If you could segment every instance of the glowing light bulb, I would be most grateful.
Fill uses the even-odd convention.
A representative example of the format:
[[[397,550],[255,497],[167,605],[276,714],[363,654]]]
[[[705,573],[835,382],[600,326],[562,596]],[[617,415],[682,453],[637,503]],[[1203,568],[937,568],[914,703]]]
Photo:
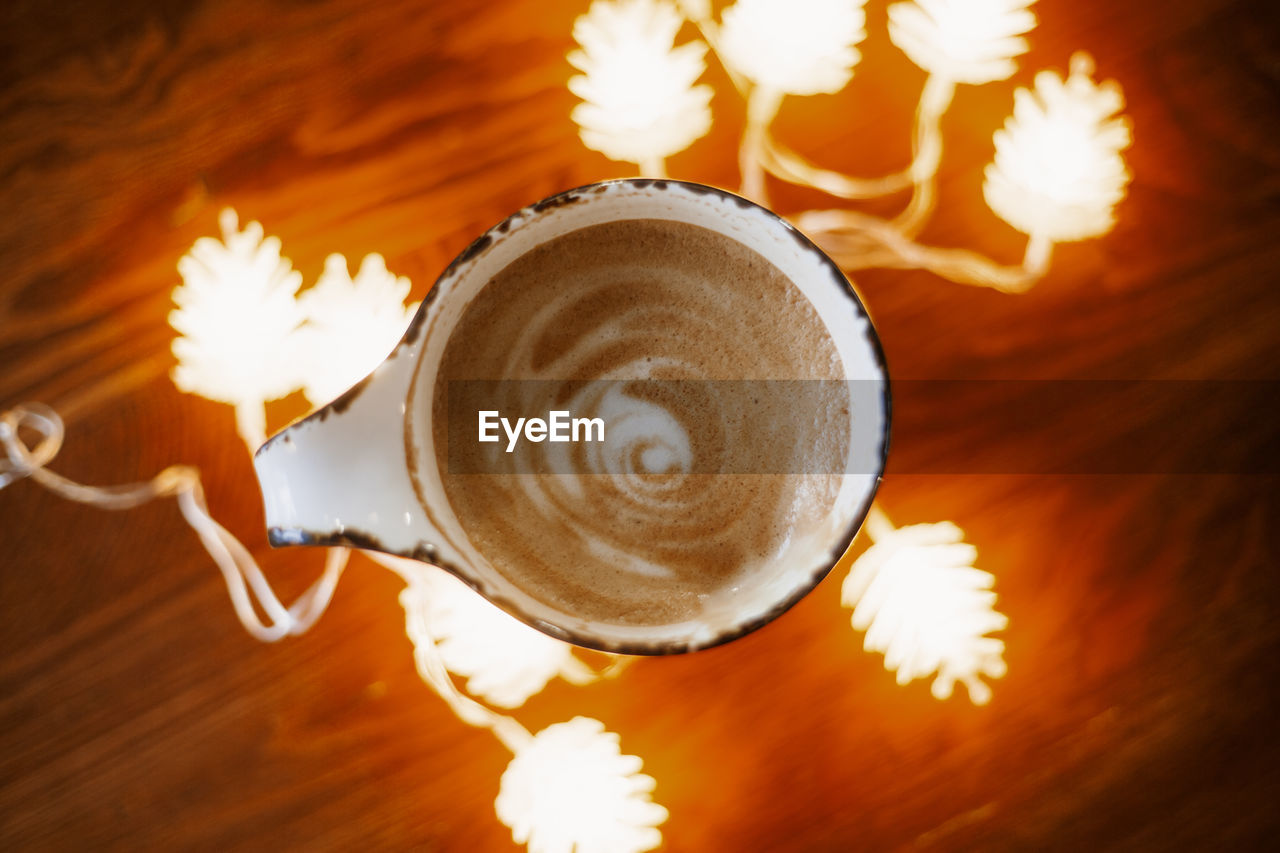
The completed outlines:
[[[349,274],[346,259],[338,253],[326,258],[324,270],[314,286],[302,294],[299,303],[307,322],[298,332],[299,374],[306,396],[315,405],[327,403],[352,386],[378,366],[389,354],[405,331],[417,308],[417,303],[405,306],[404,301],[410,290],[410,280],[390,274],[381,255],[371,254],[365,257],[354,279]]]
[[[642,759],[621,753],[618,735],[604,730],[603,724],[594,719],[581,717],[547,727],[519,750],[503,774],[495,805],[499,819],[511,829],[515,843],[527,843],[530,853],[640,853],[657,847],[663,839],[657,827],[669,816],[666,808],[651,801],[654,779],[640,773]]]
[[[856,46],[866,37],[864,0],[740,0],[722,13],[718,50],[727,64],[758,86],[786,94],[803,95],[837,92],[849,82],[860,56]]]
[[[985,170],[984,195],[993,212],[1023,233],[1055,242],[1080,240],[1103,235],[1115,225],[1114,207],[1124,197],[1131,175],[1120,153],[1132,143],[1129,119],[1115,115],[1125,106],[1121,89],[1113,80],[1098,86],[1093,82],[1094,60],[1084,52],[1073,55],[1067,80],[1048,70],[1036,75],[1034,91],[1017,89],[1013,114],[995,135],[995,159]]]
[[[304,317],[295,297],[302,277],[281,254],[280,240],[265,236],[261,224],[252,221],[240,232],[236,212],[228,207],[219,217],[224,239],[200,238],[177,264],[183,283],[174,289],[172,297],[177,306],[169,315],[169,323],[179,334],[171,346],[177,362],[171,376],[178,389],[231,405],[259,405],[264,401],[283,397],[300,387],[300,381],[294,368],[298,329]]]
[[[918,0],[893,4],[889,8],[889,32],[891,41],[920,67],[932,73],[956,82],[979,84],[1007,78],[1017,69],[1014,58],[1026,52],[1029,43],[1022,36],[1035,27],[1036,17],[1028,8],[1036,0]]]
[[[711,121],[709,105],[712,89],[705,85],[694,85],[705,69],[705,43],[696,40],[674,48],[675,37],[684,20],[673,4],[666,0],[594,0],[587,13],[576,19],[573,34],[581,49],[569,53],[568,61],[583,73],[570,79],[568,88],[583,101],[571,112],[584,144],[612,159],[642,164],[645,171],[661,171],[661,160],[685,148],[708,131]]]
[[[1006,672],[1003,641],[985,635],[1007,627],[1008,618],[994,610],[993,576],[972,566],[978,554],[975,547],[963,541],[963,532],[951,522],[886,528],[877,533],[868,521],[875,543],[857,559],[842,586],[842,601],[851,608],[853,629],[865,632],[864,649],[885,654],[885,668],[895,672],[899,685],[937,673],[930,690],[937,699],[949,698],[956,682],[964,683],[974,704],[987,704],[992,692],[980,677],[1001,678]]]
[[[496,707],[517,708],[558,675],[577,685],[594,680],[596,675],[573,654],[571,646],[533,629],[495,607],[456,578],[443,571],[424,567],[400,595],[406,611],[410,637],[417,650],[433,642],[447,670],[466,680],[467,691]]]

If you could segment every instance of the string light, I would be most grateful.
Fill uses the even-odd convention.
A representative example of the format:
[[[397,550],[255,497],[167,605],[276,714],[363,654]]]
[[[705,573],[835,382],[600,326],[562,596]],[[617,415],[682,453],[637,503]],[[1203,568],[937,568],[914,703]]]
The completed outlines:
[[[971,701],[982,706],[990,701],[991,689],[981,678],[999,679],[1005,675],[1004,642],[986,635],[1005,628],[1009,620],[995,610],[994,576],[973,567],[978,550],[963,540],[963,532],[950,521],[895,528],[879,508],[874,506],[865,528],[874,543],[854,563],[842,586],[842,602],[853,609],[852,624],[855,630],[865,631],[864,649],[884,654],[886,670],[894,671],[899,685],[937,673],[930,690],[938,700],[950,697],[957,682],[965,684]]]
[[[796,218],[835,247],[847,265],[920,266],[950,278],[1018,291],[1043,274],[1053,242],[1094,237],[1110,229],[1130,176],[1120,153],[1131,141],[1118,85],[1094,85],[1092,60],[1077,53],[1066,79],[1047,71],[1037,76],[1034,91],[1017,90],[1013,115],[995,137],[996,157],[986,172],[984,195],[995,213],[1030,237],[1022,267],[1002,267],[973,253],[920,246],[913,237],[933,207],[933,183],[941,151],[940,121],[957,83],[983,83],[1010,76],[1036,19],[1021,0],[919,0],[890,7],[890,39],[929,74],[918,108],[911,166],[900,172],[868,181],[817,168],[772,139],[770,127],[784,96],[838,91],[850,81],[865,33],[864,3],[833,0],[738,0],[715,26],[706,0],[685,0],[679,5],[719,54],[748,105],[741,157],[745,192],[764,198],[764,171],[844,197],[861,199],[913,188],[908,208],[892,221],[853,211],[811,211]],[[514,718],[493,709],[518,707],[557,676],[579,685],[599,677],[567,645],[519,624],[439,569],[388,555],[369,555],[406,580],[401,599],[418,673],[463,722],[485,728],[513,753],[494,804],[499,818],[532,853],[637,853],[660,846],[667,810],[651,800],[655,782],[601,722],[580,716],[532,735]],[[300,389],[317,405],[341,393],[384,359],[413,316],[408,280],[392,275],[379,255],[367,256],[352,279],[345,258],[331,255],[314,287],[300,294],[301,278],[257,221],[241,230],[234,210],[220,215],[222,239],[202,238],[178,264],[182,282],[174,291],[174,383],[182,390],[235,406],[240,433],[251,449],[265,438],[264,403]],[[994,608],[993,576],[974,567],[977,551],[950,522],[896,528],[874,507],[866,526],[874,544],[855,561],[841,592],[868,651],[880,653],[900,684],[932,676],[932,694],[942,700],[961,682],[976,705],[991,700],[990,680],[1004,676],[1003,641],[990,636],[1008,623]],[[674,44],[683,17],[669,0],[597,0],[575,23],[572,89],[582,100],[573,113],[585,145],[654,175],[664,174],[664,160],[704,135],[710,126],[710,87],[696,82],[705,70],[706,43]],[[196,470],[175,465],[145,483],[103,488],[80,485],[47,470],[63,439],[63,422],[48,408],[30,404],[0,415],[0,488],[27,477],[67,499],[115,510],[171,495],[223,574],[236,613],[250,634],[266,642],[303,633],[324,613],[347,561],[347,549],[329,549],[321,577],[292,605],[281,604],[249,551],[209,514]],[[33,449],[18,437],[23,426],[42,436]]]
[[[434,566],[372,552],[368,556],[405,580],[401,600],[419,674],[464,723],[487,729],[515,755],[503,776],[495,805],[500,820],[534,853],[649,850],[661,844],[667,809],[651,801],[654,779],[640,773],[641,759],[621,753],[618,737],[597,721],[580,717],[532,735],[514,718],[494,710],[459,690],[453,678],[465,679],[469,692],[496,707],[517,707],[557,676],[579,685],[600,677],[574,656],[571,648],[512,619]],[[181,264],[184,276],[175,326],[184,337],[182,351],[188,390],[261,411],[263,400],[305,386],[309,396],[322,398],[334,392],[317,373],[328,368],[314,349],[351,335],[346,357],[358,363],[341,382],[368,370],[373,359],[391,348],[414,309],[404,304],[409,282],[390,275],[380,257],[369,256],[353,280],[342,256],[330,256],[318,285],[298,298],[299,278],[280,255],[279,240],[265,237],[256,222],[240,232],[234,211],[222,213],[223,241],[201,239]],[[856,627],[867,629],[866,648],[883,652],[901,682],[936,672],[934,695],[948,696],[957,680],[966,684],[975,702],[986,702],[990,692],[977,676],[998,677],[1003,671],[1000,642],[982,635],[1004,626],[1003,618],[991,611],[990,576],[972,569],[970,552],[930,551],[925,558],[909,550],[958,543],[959,529],[926,525],[897,531],[874,515],[868,524],[877,543],[857,561],[843,591]],[[46,469],[63,440],[63,426],[55,411],[33,403],[0,415],[0,489],[28,477],[67,499],[109,509],[125,509],[164,496],[176,497],[184,516],[222,572],[237,616],[254,637],[269,642],[307,631],[325,611],[348,559],[348,549],[328,549],[323,574],[289,607],[280,602],[250,552],[209,514],[197,471],[176,465],[143,483],[103,488],[77,484]],[[200,347],[237,339],[230,328],[240,319],[226,310],[229,295],[273,314],[261,323],[278,334],[278,349],[300,354],[289,381],[255,382],[246,391],[231,393],[229,385],[245,374],[237,359],[219,360]],[[930,598],[902,594],[921,576],[933,586]],[[41,436],[35,447],[28,447],[18,434],[24,426]],[[206,303],[216,305],[207,321],[192,318]],[[937,528],[946,536],[916,535],[916,530]]]
[[[654,175],[665,174],[664,160],[707,133],[711,88],[699,83],[709,43],[748,102],[741,156],[744,192],[763,199],[765,172],[845,198],[868,198],[913,189],[904,214],[890,221],[853,210],[808,211],[794,217],[851,269],[872,265],[927,268],[953,280],[1021,291],[1043,275],[1053,243],[1095,237],[1109,230],[1130,177],[1121,153],[1131,142],[1119,86],[1092,82],[1093,62],[1085,53],[1073,57],[1067,79],[1046,71],[1036,77],[1034,91],[1017,90],[1013,115],[995,136],[996,158],[986,171],[985,196],[993,212],[1029,237],[1023,265],[1008,268],[967,250],[922,246],[913,239],[933,207],[933,185],[941,150],[940,122],[957,83],[982,83],[1009,77],[1035,23],[1030,0],[915,0],[890,7],[890,39],[930,74],[920,98],[909,168],[867,180],[817,168],[773,139],[770,127],[784,96],[839,91],[851,78],[866,31],[862,0],[737,0],[715,25],[707,0],[682,0],[679,7],[707,39],[674,46],[682,17],[670,0],[596,0],[575,23],[572,89],[583,101],[572,112],[585,145]],[[654,783],[600,722],[580,717],[531,735],[519,722],[460,691],[453,678],[465,679],[468,691],[495,707],[517,707],[557,676],[578,684],[597,678],[564,644],[524,627],[434,567],[384,555],[369,555],[405,579],[402,604],[419,674],[464,723],[489,729],[513,754],[495,803],[499,818],[534,852],[645,851],[659,845],[667,810],[650,799]],[[256,221],[241,230],[234,210],[219,216],[223,239],[202,238],[178,265],[183,281],[174,291],[175,386],[236,407],[238,429],[252,450],[265,437],[264,403],[302,388],[313,403],[325,402],[371,370],[390,350],[413,315],[408,280],[391,275],[379,255],[367,256],[353,280],[342,256],[330,256],[316,285],[299,296],[301,277]],[[951,522],[896,528],[874,507],[866,526],[874,544],[856,560],[841,592],[868,651],[881,653],[900,684],[933,676],[932,694],[943,700],[962,682],[977,705],[990,701],[989,680],[1004,676],[1003,641],[987,635],[1008,625],[994,607],[993,577],[973,567],[977,554]],[[196,471],[175,465],[148,482],[100,489],[75,483],[46,469],[63,438],[56,412],[33,404],[0,415],[0,488],[27,477],[67,499],[115,510],[172,495],[225,577],[235,611],[252,635],[267,642],[304,632],[323,614],[346,562],[346,549],[330,549],[322,576],[291,606],[281,604],[247,549],[209,515]],[[33,449],[17,435],[25,425],[42,435]]]
[[[301,388],[313,403],[326,403],[374,369],[389,353],[414,315],[418,303],[404,303],[412,287],[408,279],[390,274],[381,255],[367,255],[353,280],[343,255],[330,255],[316,284],[295,299],[300,279],[279,256],[280,240],[263,237],[261,226],[253,222],[243,234],[236,229],[237,215],[230,208],[222,213],[224,242],[202,237],[179,265],[202,294],[236,293],[236,283],[248,279],[256,284],[249,291],[271,290],[261,284],[289,275],[289,299],[273,298],[258,306],[270,328],[289,328],[289,341],[282,349],[292,354],[290,371],[270,389],[278,397]],[[444,572],[414,573],[405,568],[419,564],[378,555],[374,558],[407,579],[405,607],[423,612],[432,629],[424,641],[438,645],[445,668],[464,678],[477,695],[499,707],[516,707],[558,675],[578,685],[595,679],[597,674],[571,654],[571,647],[526,626],[490,604]],[[239,373],[217,374],[218,361],[206,358],[205,382],[192,389],[202,394],[211,388],[240,401],[239,406],[262,408],[261,385],[231,396],[222,392],[223,383],[238,381]],[[231,314],[215,311],[201,328],[211,334],[199,340],[233,340]],[[207,303],[188,299],[184,312],[195,312]],[[189,340],[183,352],[203,353]],[[246,265],[256,271],[253,277],[242,272]]]
[[[651,800],[654,778],[640,773],[642,759],[621,753],[618,734],[605,731],[602,722],[578,716],[570,721],[549,726],[518,750],[502,776],[496,804],[497,817],[512,830],[513,841],[526,844],[531,853],[641,853],[661,845],[662,837],[658,828],[668,817],[667,809]]]
[[[874,267],[927,269],[948,280],[1016,293],[1025,291],[1046,275],[1055,242],[1100,236],[1114,225],[1114,210],[1130,177],[1120,152],[1131,142],[1128,121],[1115,115],[1124,104],[1119,88],[1113,81],[1098,87],[1091,82],[1092,62],[1085,53],[1073,57],[1071,77],[1065,82],[1048,71],[1037,77],[1035,92],[1017,91],[1014,116],[996,133],[996,160],[987,168],[983,194],[996,214],[1029,236],[1021,264],[1005,265],[967,249],[926,246],[916,240],[936,206],[936,177],[943,150],[942,119],[952,104],[956,84],[983,84],[1010,77],[1028,46],[1026,35],[1035,28],[1034,0],[910,0],[889,7],[889,39],[928,73],[916,110],[911,163],[904,169],[873,178],[851,176],[816,165],[775,138],[771,125],[785,95],[837,91],[848,83],[864,33],[862,2],[741,0],[725,10],[718,26],[705,0],[681,0],[680,10],[697,26],[747,103],[739,153],[742,194],[767,204],[766,174],[846,200],[877,198],[912,189],[910,200],[898,216],[888,219],[845,208],[805,211],[789,217],[849,271]]]
[[[584,145],[612,159],[637,163],[643,175],[665,176],[664,159],[680,151],[708,132],[711,121],[709,103],[712,91],[708,85],[694,85],[705,69],[706,44],[695,40],[675,48],[674,41],[683,20],[675,6],[666,0],[594,0],[586,13],[576,19],[573,34],[581,49],[570,53],[567,60],[583,74],[570,78],[569,89],[583,101],[571,112]]]
[[[228,207],[219,216],[224,239],[200,238],[177,264],[184,283],[173,290],[176,307],[168,321],[180,334],[172,345],[178,361],[172,376],[179,389],[235,406],[239,431],[251,451],[265,441],[265,402],[302,389],[312,404],[324,404],[355,384],[386,358],[416,311],[417,303],[406,305],[410,280],[390,274],[381,255],[367,255],[353,280],[342,255],[331,255],[315,285],[298,295],[303,280],[282,255],[279,238],[264,236],[262,225],[253,221],[240,232],[237,213]]]
[[[995,136],[996,157],[985,173],[984,195],[994,212],[1030,238],[1022,266],[1005,268],[970,251],[922,246],[912,238],[932,208],[932,186],[941,150],[939,125],[956,83],[984,83],[1009,76],[1035,22],[1028,3],[1015,0],[919,0],[890,7],[890,38],[930,75],[920,98],[912,164],[904,171],[868,181],[816,168],[772,139],[769,127],[784,96],[839,91],[851,78],[865,33],[862,2],[738,0],[716,28],[706,2],[686,0],[679,5],[719,52],[736,86],[749,98],[742,152],[744,187],[763,197],[763,170],[844,197],[869,197],[914,188],[906,212],[892,221],[849,210],[809,211],[795,218],[830,245],[847,265],[921,266],[952,279],[1020,291],[1045,272],[1052,243],[1098,236],[1110,229],[1130,176],[1121,154],[1132,138],[1117,84],[1095,85],[1089,55],[1074,55],[1068,78],[1042,71],[1033,90],[1017,90],[1013,115]],[[515,755],[502,778],[496,809],[516,840],[536,852],[645,851],[659,845],[667,810],[650,799],[654,782],[600,722],[580,717],[531,735],[520,723],[461,692],[452,678],[464,679],[470,693],[499,708],[517,707],[557,676],[579,685],[598,677],[564,644],[528,629],[433,567],[375,553],[369,556],[406,579],[402,599],[418,672],[463,722],[489,729]],[[263,404],[300,388],[317,404],[340,393],[384,358],[413,315],[407,279],[394,277],[378,255],[367,256],[353,279],[342,256],[330,256],[316,285],[299,296],[301,277],[256,221],[241,230],[234,210],[220,215],[222,240],[200,239],[178,266],[183,282],[174,290],[174,382],[180,389],[236,406],[238,429],[252,449],[266,432]],[[950,521],[896,528],[874,507],[866,528],[874,544],[856,560],[841,592],[868,651],[880,653],[900,684],[932,676],[932,694],[943,700],[962,682],[976,705],[991,700],[990,680],[1005,675],[1004,642],[989,635],[1006,627],[1008,619],[994,609],[993,576],[974,567],[977,552]],[[707,133],[711,88],[695,84],[705,69],[705,43],[674,44],[682,17],[667,0],[597,0],[576,23],[573,89],[584,101],[573,111],[585,145],[659,175],[665,159]],[[322,575],[292,606],[282,605],[247,549],[209,515],[195,469],[173,466],[150,481],[121,487],[84,487],[46,469],[63,440],[63,426],[55,411],[32,404],[0,415],[0,488],[27,477],[67,499],[119,510],[172,495],[223,574],[237,615],[252,635],[267,642],[304,632],[323,614],[347,561],[346,549],[330,549]],[[36,429],[42,439],[31,449],[17,435],[21,427]]]
[[[1028,8],[1036,0],[920,0],[892,4],[889,8],[889,35],[892,42],[925,71],[953,81],[977,85],[1008,78],[1016,69],[1015,57],[1027,52],[1028,44],[1023,36],[1034,28],[1037,18]]]
[[[516,756],[503,780],[508,797],[497,805],[518,841],[527,840],[532,851],[643,851],[659,844],[666,810],[648,800],[654,780],[637,774],[640,759],[619,754],[616,736],[604,732],[602,724],[581,718],[532,736],[516,719],[497,712],[458,690],[452,676],[465,679],[468,691],[498,708],[517,707],[557,676],[579,685],[619,671],[617,666],[598,674],[576,657],[570,645],[540,633],[505,614],[440,569],[389,555],[369,552],[369,557],[405,579],[401,600],[419,674],[464,723],[488,729]],[[289,354],[291,367],[274,385],[251,385],[232,395],[223,383],[240,381],[240,373],[219,374],[221,364],[200,348],[210,342],[234,341],[232,311],[214,312],[181,350],[204,369],[189,389],[197,393],[213,391],[242,410],[262,412],[264,401],[302,388],[313,403],[323,403],[357,382],[388,355],[418,307],[405,304],[411,283],[388,272],[381,256],[367,255],[353,280],[342,255],[330,255],[315,286],[296,297],[301,280],[279,256],[280,241],[264,237],[258,223],[239,233],[234,210],[222,214],[224,241],[200,240],[179,266],[197,296],[233,294],[247,308],[254,295],[268,295],[255,305],[266,327],[285,331],[279,352]],[[291,608],[280,604],[248,550],[208,515],[194,469],[171,469],[140,490],[137,502],[173,493],[224,574],[238,615],[252,635],[268,641],[306,631],[326,608],[349,553],[346,548],[329,549],[324,574]],[[48,420],[58,431],[40,443],[31,459],[11,450],[21,468],[0,467],[0,488],[18,476],[57,477],[42,469],[61,441],[61,421]],[[521,777],[530,767],[538,774],[543,794],[529,799]],[[208,304],[184,294],[183,311],[196,314]],[[16,443],[17,427],[0,420],[0,439]],[[73,499],[100,504],[103,496],[77,489]],[[249,594],[273,622],[260,623]],[[40,426],[46,422],[24,411],[16,415]],[[191,317],[183,315],[180,332],[192,327]]]
[[[724,10],[718,29],[709,19],[709,9],[695,8],[690,10],[738,87],[747,96],[747,116],[739,153],[743,194],[763,204],[768,204],[765,176],[771,136],[769,129],[786,95],[808,95],[837,92],[847,84],[861,55],[856,46],[866,37],[863,0],[741,0]]]
[[[517,623],[462,587],[469,600],[441,582],[442,570],[409,560],[379,554],[370,556],[405,578],[406,631],[415,644],[415,662],[423,679],[465,723],[489,729],[515,756],[503,776],[495,809],[518,843],[527,843],[532,853],[640,852],[659,846],[666,809],[650,800],[654,779],[640,773],[641,759],[620,753],[618,736],[605,731],[602,723],[582,717],[550,727],[534,737],[514,719],[489,709],[458,691],[448,673],[449,659],[462,663],[458,672],[499,704],[519,704],[557,672],[580,683],[596,676],[583,666],[568,664],[569,647]],[[350,553],[346,548],[329,548],[324,574],[290,606],[282,605],[246,547],[209,515],[198,473],[188,466],[171,466],[149,481],[122,486],[95,487],[78,484],[47,469],[62,445],[65,425],[55,411],[40,404],[26,404],[0,414],[0,489],[28,477],[63,498],[109,510],[129,509],[160,497],[176,497],[183,514],[224,575],[236,613],[251,635],[267,643],[306,632],[325,611]],[[533,677],[525,644],[540,643],[539,659],[556,662],[555,673]],[[523,673],[515,663],[496,660],[499,647],[525,661]],[[490,632],[491,647],[473,660],[481,632]],[[32,448],[19,435],[26,428],[40,436]],[[255,606],[268,616],[264,623]],[[494,613],[510,622],[497,622]]]
[[[458,690],[448,672],[446,657],[454,653],[438,640],[444,630],[434,621],[442,609],[429,601],[441,590],[439,569],[385,554],[370,554],[378,562],[397,573],[407,582],[400,598],[406,613],[406,631],[415,645],[415,661],[421,678],[443,699],[463,722],[490,730],[514,755],[502,777],[495,807],[499,819],[511,829],[514,841],[526,844],[532,853],[640,853],[660,845],[663,837],[657,827],[667,819],[667,809],[651,801],[654,779],[640,773],[642,759],[621,754],[618,735],[606,731],[599,721],[581,717],[548,727],[534,737],[515,718],[493,711]],[[464,604],[461,612],[481,617],[474,631],[492,628],[491,618]],[[529,640],[529,636],[512,637],[509,626],[497,626],[505,643]],[[518,646],[508,645],[505,652],[519,655]],[[478,602],[480,597],[466,590]]]
[[[235,406],[238,426],[247,443],[255,447],[266,439],[262,402],[286,396],[298,387],[295,361],[297,342],[296,333],[304,314],[295,297],[303,279],[282,256],[279,238],[265,237],[261,224],[252,221],[241,232],[235,211],[226,208],[219,217],[223,239],[200,238],[177,265],[183,281],[171,294],[178,307],[169,314],[169,323],[179,334],[171,346],[177,362],[171,376],[178,389]]]
[[[1031,237],[1050,242],[1074,241],[1099,236],[1114,227],[1114,207],[1124,196],[1131,176],[1120,153],[1132,143],[1129,120],[1116,115],[1125,105],[1120,87],[1113,80],[1098,86],[1093,82],[1094,62],[1088,54],[1080,52],[1073,55],[1067,80],[1048,70],[1036,75],[1034,90],[1017,89],[1013,115],[994,136],[996,156],[985,172],[984,195],[991,209],[1006,222]]]
[[[198,471],[190,466],[169,466],[150,480],[131,484],[103,487],[81,485],[46,468],[57,454],[65,437],[65,425],[56,411],[40,403],[27,403],[0,414],[0,445],[6,458],[0,461],[0,489],[27,477],[62,498],[106,510],[126,510],[163,497],[175,497],[186,523],[194,530],[223,575],[236,615],[249,633],[260,641],[271,642],[306,632],[315,623],[327,607],[348,559],[347,548],[330,549],[322,576],[289,607],[280,602],[247,548],[212,517],[206,504]],[[19,434],[22,427],[33,431],[41,437],[34,449],[25,444]],[[260,618],[255,606],[267,616],[266,623]]]
[[[724,62],[755,85],[780,94],[805,95],[837,92],[848,83],[861,56],[856,47],[866,36],[864,0],[739,0],[723,11],[717,48]]]
[[[355,384],[385,360],[406,329],[418,307],[418,303],[405,304],[411,285],[409,279],[395,276],[387,270],[384,259],[378,254],[366,255],[355,278],[350,278],[346,259],[338,253],[326,258],[324,270],[313,287],[304,292],[298,302],[307,322],[298,331],[300,381],[307,397],[315,406],[327,403]]]
[[[435,646],[446,669],[466,680],[467,691],[496,707],[513,708],[521,705],[557,675],[576,685],[594,681],[598,675],[574,655],[570,645],[537,631],[495,607],[451,575],[440,570],[415,573],[400,598],[404,608],[417,614],[410,622],[420,627],[411,634],[416,648],[428,643]]]

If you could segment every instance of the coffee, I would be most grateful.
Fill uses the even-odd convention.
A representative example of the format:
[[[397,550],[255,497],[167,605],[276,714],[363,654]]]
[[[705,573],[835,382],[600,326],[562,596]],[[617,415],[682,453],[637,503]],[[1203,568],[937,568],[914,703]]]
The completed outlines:
[[[712,603],[729,603],[742,585],[768,581],[779,554],[802,532],[823,522],[836,498],[848,446],[849,398],[839,381],[817,383],[799,404],[783,382],[773,400],[752,392],[755,413],[770,412],[783,431],[743,420],[731,393],[713,394],[704,380],[772,380],[841,380],[845,369],[823,321],[800,289],[754,250],[713,230],[669,220],[633,219],[588,226],[539,245],[499,271],[467,305],[448,339],[432,399],[434,449],[447,501],[473,546],[507,579],[546,604],[589,620],[622,625],[664,625],[691,619]],[[479,443],[472,419],[463,430],[451,428],[449,418],[462,416],[448,389],[479,380],[501,380],[493,406],[518,409],[522,390],[552,388],[551,398],[614,412],[607,429],[629,429],[620,458],[606,458],[586,445],[533,444],[507,455],[501,445]],[[723,470],[766,470],[772,473],[708,473],[707,456],[742,461]]]

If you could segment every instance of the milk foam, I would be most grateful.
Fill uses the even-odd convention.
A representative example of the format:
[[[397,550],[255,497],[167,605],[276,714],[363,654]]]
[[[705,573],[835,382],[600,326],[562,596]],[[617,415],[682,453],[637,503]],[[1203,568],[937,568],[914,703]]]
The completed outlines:
[[[802,401],[816,411],[796,418],[794,397],[763,401],[796,427],[780,433],[741,422],[732,400],[704,390],[715,383],[688,383],[699,390],[681,394],[679,384],[644,380],[842,379],[844,368],[823,323],[803,293],[760,255],[732,239],[701,227],[662,220],[628,220],[582,228],[544,244],[510,263],[475,296],[449,337],[433,400],[434,447],[447,499],[471,542],[502,575],[544,602],[587,619],[627,625],[668,624],[693,617],[712,600],[721,603],[774,564],[793,537],[826,517],[841,483],[835,474],[706,474],[707,453],[769,459],[807,453],[807,463],[786,470],[841,472],[847,448],[849,399],[839,383],[823,383],[819,397]],[[537,444],[508,455],[497,444],[459,443],[447,427],[449,382],[460,380],[555,380],[558,405],[578,415],[608,414],[610,428],[625,433],[607,444]],[[490,402],[508,411],[522,411],[531,401],[512,398]],[[495,473],[450,474],[450,457],[465,469]],[[513,398],[526,387],[517,382],[501,386]]]

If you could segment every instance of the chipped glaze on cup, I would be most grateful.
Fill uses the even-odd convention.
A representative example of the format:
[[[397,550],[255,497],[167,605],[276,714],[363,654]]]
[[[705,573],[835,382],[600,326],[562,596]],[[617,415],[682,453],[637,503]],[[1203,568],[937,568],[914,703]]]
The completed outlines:
[[[879,340],[862,303],[839,268],[807,238],[775,214],[732,193],[698,184],[666,180],[632,179],[599,183],[561,193],[518,211],[479,237],[448,266],[429,292],[395,351],[370,375],[334,401],[269,439],[254,455],[263,495],[271,545],[346,546],[380,551],[431,563],[450,571],[503,610],[547,634],[581,646],[624,654],[667,654],[691,651],[726,642],[760,627],[786,611],[825,577],[848,547],[870,507],[888,452],[890,405],[887,370]],[[431,411],[436,372],[451,331],[472,298],[497,272],[532,248],[576,229],[605,222],[651,217],[699,225],[735,239],[761,254],[806,294],[827,327],[844,364],[847,379],[879,382],[878,408],[851,418],[850,452],[864,456],[845,475],[820,541],[808,554],[761,581],[747,602],[730,608],[708,608],[695,619],[659,626],[627,626],[585,620],[535,599],[498,573],[467,539],[446,500],[432,444]]]

